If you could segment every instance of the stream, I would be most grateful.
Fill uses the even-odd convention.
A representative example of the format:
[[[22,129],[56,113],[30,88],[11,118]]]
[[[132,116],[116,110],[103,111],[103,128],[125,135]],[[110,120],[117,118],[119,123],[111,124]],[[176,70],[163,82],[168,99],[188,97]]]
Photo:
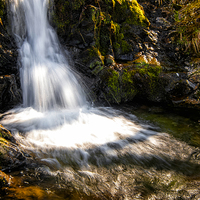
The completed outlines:
[[[55,32],[49,24],[47,14],[49,0],[9,0],[11,12],[12,30],[19,48],[20,77],[23,94],[23,104],[5,113],[1,120],[1,124],[11,131],[30,163],[25,167],[10,173],[10,187],[5,188],[5,193],[0,199],[39,199],[43,200],[50,199],[71,199],[172,199],[200,199],[200,154],[199,150],[200,142],[200,129],[198,120],[193,120],[186,117],[164,111],[160,108],[140,106],[136,108],[127,104],[114,107],[92,106],[87,100],[81,78],[69,65]]]

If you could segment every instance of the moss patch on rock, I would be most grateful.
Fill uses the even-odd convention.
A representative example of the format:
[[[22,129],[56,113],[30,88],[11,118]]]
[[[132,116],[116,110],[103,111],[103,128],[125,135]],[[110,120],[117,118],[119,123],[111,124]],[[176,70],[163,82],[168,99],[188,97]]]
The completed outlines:
[[[5,0],[0,0],[0,18],[2,18],[5,13],[5,7],[6,5],[5,5]],[[2,21],[0,21],[0,23],[2,23]],[[0,20],[2,20],[0,19]]]
[[[104,68],[104,69],[100,75],[101,81],[104,89],[103,92],[104,96],[106,100],[107,101],[113,103],[120,103],[121,101],[120,89],[119,78],[119,72],[115,71],[114,69],[108,68]]]
[[[71,44],[75,45],[80,48],[82,48],[80,43],[85,45],[83,48],[91,48],[91,46],[95,46],[100,52],[104,56],[108,55],[123,54],[130,52],[132,50],[131,46],[128,41],[125,37],[125,29],[126,25],[137,25],[143,27],[148,27],[150,24],[147,18],[141,5],[135,0],[114,0],[98,1],[90,2],[82,0],[67,1],[63,0],[58,0],[56,3],[56,9],[53,18],[53,20],[59,34],[65,36],[63,37],[68,37],[69,45]],[[92,33],[93,38],[89,37]],[[71,40],[75,40],[76,37],[76,41],[72,42]]]
[[[157,97],[159,91],[157,86],[160,84],[159,81],[159,76],[162,70],[161,66],[142,64],[136,64],[132,63],[132,65],[130,64],[122,69],[123,70],[116,70],[112,68],[105,68],[100,75],[102,87],[102,91],[104,95],[105,99],[111,103],[120,103],[130,101],[132,101],[137,94],[140,94],[147,93],[152,99]]]
[[[138,88],[137,90],[135,82],[134,77],[136,73],[137,72],[133,69],[125,69],[122,74],[121,77],[121,81],[120,79],[121,85],[122,95],[122,99],[124,102],[133,100],[133,99],[138,92]]]

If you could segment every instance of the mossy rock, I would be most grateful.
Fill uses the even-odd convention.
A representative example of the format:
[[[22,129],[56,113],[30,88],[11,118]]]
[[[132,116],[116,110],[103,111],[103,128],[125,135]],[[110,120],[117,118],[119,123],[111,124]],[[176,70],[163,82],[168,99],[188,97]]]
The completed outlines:
[[[117,63],[116,66],[112,66],[109,68],[105,68],[103,69],[101,74],[100,75],[102,92],[104,97],[105,97],[105,100],[111,103],[119,103],[131,101],[135,98],[136,95],[146,95],[149,100],[156,101],[156,100],[160,94],[159,95],[161,88],[159,91],[160,85],[160,81],[159,76],[161,72],[162,68],[159,66],[154,65],[140,64],[140,65],[132,63],[127,66],[123,66],[121,70],[117,69]]]
[[[101,84],[103,86],[101,86],[103,94],[104,97],[107,102],[114,103],[120,103],[121,101],[120,83],[119,82],[119,72],[115,71],[114,69],[108,68],[104,68],[100,74]]]
[[[26,159],[23,153],[20,149],[21,148],[17,147],[16,141],[9,131],[2,126],[0,128],[0,166],[5,169],[10,168],[8,169],[12,169],[17,168],[25,163]]]
[[[6,129],[0,124],[0,137],[10,141],[15,142],[15,140],[13,136],[10,132],[11,131],[9,131]]]
[[[114,14],[113,18],[114,18],[116,22],[121,22],[123,21],[128,24],[136,25],[149,26],[150,24],[150,23],[146,16],[142,7],[137,1],[138,0],[116,0],[114,6]]]
[[[121,91],[122,101],[124,102],[133,100],[137,93],[139,92],[137,88],[136,89],[135,77],[134,79],[136,72],[134,69],[124,69],[122,74],[121,77],[120,81],[121,85]]]
[[[6,4],[5,0],[0,0],[0,23],[2,23],[1,19],[5,14],[6,8]]]
[[[57,28],[58,33],[66,40],[69,45],[72,45],[85,50],[94,46],[94,47],[98,49],[103,56],[111,55],[117,58],[117,56],[121,54],[125,54],[133,51],[133,47],[129,44],[129,39],[125,37],[127,30],[128,25],[133,26],[148,27],[150,24],[147,18],[141,5],[135,0],[134,1],[128,0],[120,0],[93,1],[95,2],[81,0],[69,1],[62,0],[58,0],[55,5],[56,9],[53,18],[54,23]]]

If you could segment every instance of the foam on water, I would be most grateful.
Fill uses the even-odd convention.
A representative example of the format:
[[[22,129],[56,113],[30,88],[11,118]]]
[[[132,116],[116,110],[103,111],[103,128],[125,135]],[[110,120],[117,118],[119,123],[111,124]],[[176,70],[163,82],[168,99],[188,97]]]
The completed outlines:
[[[134,115],[129,115],[125,117],[121,111],[118,111],[111,108],[90,108],[84,107],[77,109],[44,112],[40,112],[29,107],[24,109],[21,108],[12,110],[7,115],[6,114],[1,122],[4,126],[8,127],[14,133],[16,138],[25,149],[31,152],[39,159],[44,162],[48,160],[60,162],[65,164],[69,164],[68,161],[72,158],[80,167],[83,165],[88,165],[88,159],[101,151],[102,156],[106,159],[110,157],[117,157],[117,151],[129,148],[131,144],[139,141],[148,140],[152,135],[156,135],[157,132],[148,129],[150,126],[138,124],[137,119]]]

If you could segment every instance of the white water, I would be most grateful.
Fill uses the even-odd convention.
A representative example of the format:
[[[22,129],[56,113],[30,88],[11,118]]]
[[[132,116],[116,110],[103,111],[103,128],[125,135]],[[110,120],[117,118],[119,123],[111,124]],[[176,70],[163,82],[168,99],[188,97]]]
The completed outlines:
[[[120,191],[126,196],[132,198],[131,194],[134,178],[137,173],[133,170],[137,164],[139,166],[152,166],[157,165],[170,167],[171,158],[184,160],[191,152],[187,150],[187,146],[172,139],[166,134],[161,134],[155,131],[155,128],[148,125],[140,124],[136,116],[108,107],[102,107],[98,108],[88,107],[84,93],[79,84],[81,81],[73,70],[69,66],[61,49],[55,32],[49,24],[47,20],[47,8],[48,4],[47,0],[9,0],[12,16],[11,20],[14,34],[19,47],[20,57],[20,70],[21,82],[23,93],[23,106],[9,111],[2,116],[1,123],[12,132],[23,149],[33,156],[38,163],[44,166],[42,170],[50,174],[61,176],[61,180],[65,180],[66,185],[70,183],[73,187],[87,194],[91,192],[101,196],[105,191],[112,195],[116,194]],[[60,187],[59,180],[56,184]]]
[[[25,108],[30,106],[39,111],[45,111],[53,109],[64,108],[75,109],[73,108],[79,107],[85,104],[85,97],[80,86],[77,81],[75,73],[70,68],[60,48],[56,33],[49,24],[47,18],[47,14],[48,0],[10,0],[11,8],[13,14],[11,19],[12,23],[13,31],[20,49],[20,54],[21,70],[20,68],[21,83],[23,94],[23,103]]]
[[[1,122],[16,134],[14,135],[24,148],[32,152],[35,157],[40,161],[51,162],[57,163],[58,169],[62,170],[71,162],[75,163],[80,167],[87,166],[90,158],[95,157],[95,162],[100,164],[100,160],[95,152],[97,148],[104,161],[118,156],[118,150],[115,148],[131,151],[130,146],[134,141],[146,140],[151,136],[158,133],[148,130],[142,125],[136,125],[135,116],[131,115],[124,117],[122,113],[111,108],[87,108],[84,93],[78,82],[76,74],[70,68],[62,52],[55,32],[49,24],[47,18],[47,14],[48,0],[10,0],[10,7],[12,11],[12,28],[19,46],[21,68],[20,69],[21,82],[23,93],[23,108],[14,109],[7,113]],[[143,151],[138,150],[138,155]]]
[[[12,131],[18,141],[25,150],[29,153],[40,163],[49,168],[50,173],[64,172],[66,180],[74,180],[77,187],[77,173],[81,173],[76,171],[76,175],[72,175],[73,170],[77,169],[82,170],[82,175],[86,173],[90,175],[89,171],[93,173],[100,172],[104,167],[112,164],[114,169],[115,163],[140,164],[147,162],[153,157],[159,160],[164,156],[174,157],[177,150],[172,150],[168,151],[169,144],[173,142],[169,138],[159,134],[149,125],[139,124],[136,117],[111,108],[99,108],[87,107],[84,93],[78,82],[76,73],[71,70],[62,52],[55,32],[49,24],[47,20],[47,0],[10,0],[10,4],[13,15],[12,19],[13,25],[13,31],[19,46],[21,68],[20,69],[21,82],[23,93],[23,107],[17,108],[5,113],[1,123]],[[106,175],[113,183],[109,170]],[[79,181],[79,184],[84,186],[84,181]],[[102,184],[107,185],[106,181],[103,183],[96,181]],[[181,148],[179,148],[180,152],[177,154],[181,154]],[[163,159],[163,163],[168,164]]]
[[[105,194],[109,194],[108,197],[123,194],[122,199],[133,199],[133,197],[138,197],[133,189],[134,184],[136,189],[139,185],[135,180],[138,172],[150,174],[151,170],[143,171],[142,167],[152,168],[154,171],[154,166],[170,168],[173,163],[173,159],[183,161],[191,154],[191,149],[185,144],[178,142],[170,137],[166,134],[156,132],[153,126],[140,124],[136,116],[108,107],[93,108],[87,106],[84,93],[79,83],[81,81],[76,74],[69,66],[61,49],[55,32],[49,24],[47,20],[47,12],[48,0],[9,0],[12,12],[13,32],[19,47],[20,57],[20,70],[21,82],[23,93],[23,106],[9,111],[2,116],[1,123],[12,132],[23,149],[33,156],[38,163],[44,166],[42,170],[59,178],[56,183],[58,188],[63,187],[71,191],[70,187],[83,192],[88,195],[92,193],[100,197]],[[66,182],[61,187],[60,181]]]

